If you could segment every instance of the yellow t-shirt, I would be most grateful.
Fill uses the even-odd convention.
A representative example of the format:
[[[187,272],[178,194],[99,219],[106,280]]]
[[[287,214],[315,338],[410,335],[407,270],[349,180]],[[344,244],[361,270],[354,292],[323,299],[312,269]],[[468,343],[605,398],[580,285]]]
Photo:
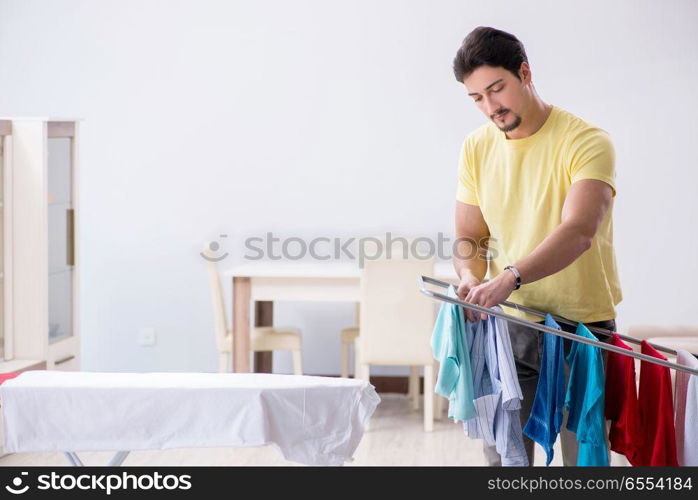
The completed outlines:
[[[528,138],[511,140],[490,121],[467,136],[461,149],[457,198],[461,202],[479,206],[490,231],[489,247],[490,251],[489,273],[490,279],[503,272],[504,268],[529,254],[560,224],[563,205],[571,184],[581,179],[598,179],[610,185],[616,196],[614,150],[607,132],[553,105],[552,110],[542,127]],[[612,200],[611,205],[588,250],[563,270],[532,283],[522,285],[520,289],[512,292],[508,301],[575,321],[592,322],[616,318],[615,307],[622,299],[613,245]],[[540,321],[544,319],[509,307],[505,312],[530,321]]]

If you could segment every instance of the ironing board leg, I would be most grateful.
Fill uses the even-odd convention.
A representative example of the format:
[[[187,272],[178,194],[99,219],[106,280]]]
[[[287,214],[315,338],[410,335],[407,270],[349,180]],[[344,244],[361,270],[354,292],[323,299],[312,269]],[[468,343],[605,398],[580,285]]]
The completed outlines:
[[[84,466],[84,465],[79,458],[75,452],[64,452],[64,454],[68,460],[74,466]]]
[[[129,451],[118,451],[112,458],[108,463],[107,466],[120,466],[128,456]],[[63,452],[68,461],[74,466],[84,466],[84,465],[75,452]]]
[[[109,460],[108,466],[120,466],[124,461],[128,455],[130,451],[118,451],[113,457],[110,461]]]

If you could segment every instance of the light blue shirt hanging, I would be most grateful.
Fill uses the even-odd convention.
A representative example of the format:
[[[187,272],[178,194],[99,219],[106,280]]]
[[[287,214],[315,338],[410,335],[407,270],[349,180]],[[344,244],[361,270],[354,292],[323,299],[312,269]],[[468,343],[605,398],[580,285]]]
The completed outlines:
[[[601,351],[598,347],[577,342],[573,342],[567,358],[570,368],[568,386],[565,402],[568,412],[567,429],[575,433],[579,446],[577,466],[608,466],[608,456],[604,432],[604,403],[605,383],[603,361]],[[577,335],[599,341],[584,324],[579,323],[576,331]]]
[[[444,302],[441,306],[433,331],[431,341],[433,356],[440,364],[435,390],[436,393],[449,399],[448,416],[456,422],[468,420],[476,415],[473,400],[473,390],[471,366],[468,347],[466,343],[465,321],[462,307],[451,303]],[[458,299],[454,286],[449,286],[447,296]]]
[[[562,420],[562,410],[565,400],[565,382],[563,338],[550,333],[544,333],[540,372],[538,382],[530,416],[523,430],[526,435],[542,446],[546,453],[546,465],[550,464],[553,458],[553,446],[560,431]],[[559,330],[561,329],[550,314],[546,314],[545,325]]]
[[[474,322],[466,321],[466,334],[470,348],[470,357],[473,375],[473,385],[477,417],[468,420],[463,424],[465,433],[472,438],[483,439],[487,445],[495,445],[503,466],[528,466],[528,460],[524,445],[519,414],[523,397],[518,380],[508,329],[506,321],[489,315],[487,320],[478,320]],[[501,307],[496,306],[492,308],[502,312]]]

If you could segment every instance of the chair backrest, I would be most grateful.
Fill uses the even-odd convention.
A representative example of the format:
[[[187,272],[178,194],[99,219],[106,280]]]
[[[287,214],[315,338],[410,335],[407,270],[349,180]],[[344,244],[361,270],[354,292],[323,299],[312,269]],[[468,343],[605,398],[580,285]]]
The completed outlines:
[[[361,363],[380,365],[421,365],[434,364],[431,350],[430,341],[435,319],[435,309],[433,300],[421,294],[418,289],[416,280],[419,275],[433,275],[434,262],[433,258],[426,260],[414,257],[400,258],[393,257],[366,261],[361,275],[360,334],[358,340]]]
[[[224,296],[218,269],[218,264],[207,243],[204,247],[202,255],[206,257],[205,260],[213,305],[214,319],[214,325],[217,345],[220,350],[224,349],[227,330],[227,319]]]

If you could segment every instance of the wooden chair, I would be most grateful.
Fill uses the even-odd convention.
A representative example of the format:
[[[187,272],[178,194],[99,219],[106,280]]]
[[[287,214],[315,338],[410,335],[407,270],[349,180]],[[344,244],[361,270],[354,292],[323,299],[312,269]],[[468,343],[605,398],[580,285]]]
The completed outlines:
[[[229,371],[228,365],[232,355],[232,330],[228,325],[224,296],[217,263],[213,258],[207,244],[202,252],[207,257],[206,263],[213,304],[216,341],[219,354],[219,372]],[[291,327],[254,327],[250,333],[250,344],[252,352],[264,351],[291,350],[293,358],[293,370],[295,375],[302,375],[302,346],[300,329]]]

